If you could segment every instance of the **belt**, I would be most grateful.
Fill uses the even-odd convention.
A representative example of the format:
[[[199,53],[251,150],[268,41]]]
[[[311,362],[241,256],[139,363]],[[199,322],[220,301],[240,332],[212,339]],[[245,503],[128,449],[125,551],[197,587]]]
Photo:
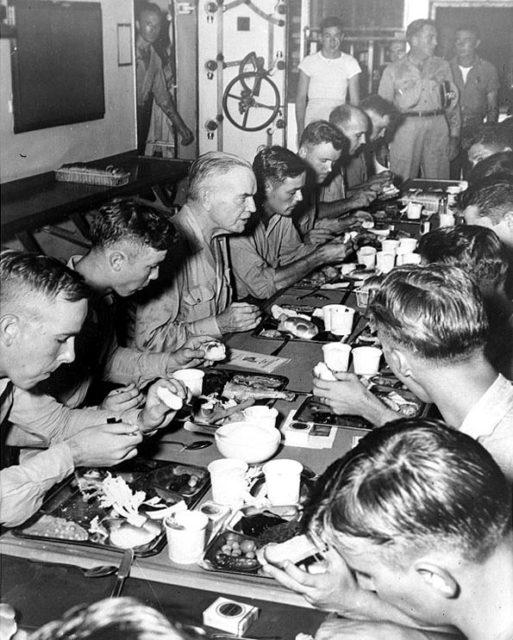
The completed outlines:
[[[444,109],[435,109],[437,110],[423,111],[409,111],[402,114],[407,117],[432,117],[442,115],[445,113]]]

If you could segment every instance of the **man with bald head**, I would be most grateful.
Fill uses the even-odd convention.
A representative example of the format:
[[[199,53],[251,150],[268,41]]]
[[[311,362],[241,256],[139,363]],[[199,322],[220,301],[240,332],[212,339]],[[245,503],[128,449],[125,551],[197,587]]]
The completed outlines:
[[[162,265],[160,278],[141,295],[130,328],[130,344],[142,350],[159,351],[178,350],[193,335],[220,336],[227,333],[249,331],[258,324],[261,314],[255,305],[234,301],[231,283],[232,276],[226,236],[242,233],[255,210],[254,195],[256,191],[256,180],[250,163],[234,155],[221,152],[209,152],[199,157],[190,167],[187,202],[173,219],[173,223],[183,236],[183,240]]]

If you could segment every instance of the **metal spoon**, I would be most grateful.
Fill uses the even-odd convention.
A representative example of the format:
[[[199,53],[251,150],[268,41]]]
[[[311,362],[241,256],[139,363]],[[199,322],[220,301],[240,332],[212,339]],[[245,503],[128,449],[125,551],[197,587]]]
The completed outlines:
[[[204,440],[198,440],[191,443],[185,443],[180,441],[176,441],[172,440],[163,439],[159,441],[162,443],[179,445],[182,447],[179,452],[186,450],[197,450],[206,448],[214,444],[210,441]]]

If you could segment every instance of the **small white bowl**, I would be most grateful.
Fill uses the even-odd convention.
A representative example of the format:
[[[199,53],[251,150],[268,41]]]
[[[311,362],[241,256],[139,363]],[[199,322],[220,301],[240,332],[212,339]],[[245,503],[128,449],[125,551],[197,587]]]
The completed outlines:
[[[262,462],[269,459],[277,450],[279,446],[281,438],[281,434],[279,430],[275,428],[249,422],[232,422],[224,425],[218,428],[215,434],[215,439],[218,450],[224,456],[228,458],[236,458],[244,461],[250,464],[255,463]]]

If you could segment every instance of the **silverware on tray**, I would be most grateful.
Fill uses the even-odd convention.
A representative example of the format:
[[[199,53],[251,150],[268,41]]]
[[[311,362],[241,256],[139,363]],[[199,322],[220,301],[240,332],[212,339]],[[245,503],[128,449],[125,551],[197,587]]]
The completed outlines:
[[[111,598],[119,597],[121,593],[126,579],[129,577],[131,568],[134,558],[134,552],[132,548],[124,550],[123,556],[116,575],[116,581],[113,589],[110,595],[110,599]]]

